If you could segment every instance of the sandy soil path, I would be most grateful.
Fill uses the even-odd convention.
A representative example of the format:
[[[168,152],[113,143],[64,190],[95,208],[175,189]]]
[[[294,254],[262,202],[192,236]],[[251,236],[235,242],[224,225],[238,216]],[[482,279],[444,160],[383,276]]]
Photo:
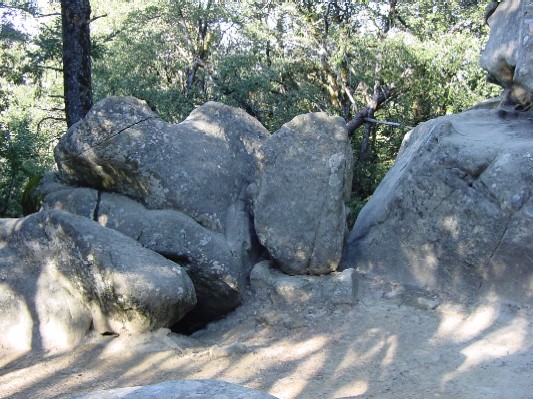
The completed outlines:
[[[533,399],[533,309],[529,306],[490,303],[456,303],[436,299],[373,279],[361,278],[359,302],[356,306],[296,303],[288,305],[274,304],[249,292],[243,306],[226,318],[189,337],[181,336],[164,330],[138,337],[89,337],[82,345],[67,353],[0,354],[0,398],[64,398],[70,395],[102,389],[149,384],[178,379],[219,379],[266,391],[280,398],[380,398]]]

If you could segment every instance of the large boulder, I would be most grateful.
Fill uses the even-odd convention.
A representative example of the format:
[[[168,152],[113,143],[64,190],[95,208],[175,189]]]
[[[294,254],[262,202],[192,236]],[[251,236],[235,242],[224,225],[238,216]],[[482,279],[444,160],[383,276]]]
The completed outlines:
[[[259,122],[241,110],[211,101],[194,110],[186,120],[179,124],[170,124],[160,119],[143,101],[130,97],[109,97],[97,103],[83,120],[71,127],[61,139],[55,150],[55,158],[63,181],[71,184],[91,187],[123,194],[141,202],[150,209],[175,209],[187,214],[203,225],[215,231],[224,232],[227,221],[228,210],[238,199],[239,195],[254,177],[256,161],[256,152],[262,140],[268,138],[268,132]]]
[[[241,110],[213,102],[207,103],[193,111],[185,121],[177,125],[164,122],[148,108],[146,103],[132,97],[109,97],[96,104],[84,119],[72,127],[61,139],[55,150],[55,156],[59,171],[59,179],[47,175],[35,191],[32,203],[44,202],[45,208],[61,209],[90,218],[136,239],[144,246],[157,252],[172,260],[184,263],[194,283],[198,298],[198,305],[182,323],[204,323],[227,313],[239,304],[247,276],[262,251],[256,239],[246,189],[255,176],[259,145],[270,135],[261,124]],[[109,191],[119,193],[143,204],[143,206],[124,197],[109,195]],[[63,183],[84,188],[65,190]]]
[[[58,209],[94,219],[103,226],[114,229],[136,240],[145,247],[181,264],[193,282],[197,299],[197,306],[179,324],[183,324],[203,325],[207,322],[223,316],[240,304],[246,285],[247,272],[243,266],[239,251],[232,251],[222,234],[208,230],[186,215],[177,211],[169,210],[149,210],[142,205],[124,196],[107,192],[100,193],[94,189],[84,188],[70,188],[48,193],[41,204],[43,209]]]
[[[114,230],[105,228],[86,218],[60,211],[52,210],[33,214],[23,219],[2,219],[0,233],[0,282],[1,286],[0,303],[0,345],[14,349],[66,348],[76,343],[91,327],[101,333],[144,332],[174,324],[196,305],[196,299],[192,282],[179,265],[143,247],[137,242]]]
[[[66,282],[53,261],[46,259],[39,259],[39,251],[36,258],[29,249],[22,257],[19,248],[15,247],[16,243],[8,243],[5,234],[19,227],[16,220],[0,219],[0,348],[10,351],[47,350],[63,350],[73,346],[85,336],[91,327],[92,317],[89,307],[81,300],[72,283]],[[36,241],[33,245],[39,245]]]
[[[421,124],[406,136],[394,166],[388,173],[359,215],[349,237],[342,267],[355,267],[360,271],[384,275],[393,280],[433,289],[439,289],[465,297],[483,294],[529,302],[533,301],[533,125],[531,115],[524,113],[514,119],[503,120],[497,110],[473,110],[457,115],[443,117]]]
[[[502,86],[506,89],[502,103],[503,107],[511,107],[521,111],[532,107],[533,99],[533,2],[529,0],[506,0],[492,5],[497,7],[487,21],[491,29],[491,34],[481,57],[481,66],[488,72],[489,80]]]
[[[102,390],[70,397],[69,399],[115,399],[119,398],[124,399],[192,399],[205,398],[228,399],[277,399],[274,396],[235,384],[214,380],[185,380],[181,381],[168,381],[153,385],[119,388],[108,390]]]
[[[346,211],[345,202],[350,196],[352,173],[352,152],[344,119],[331,117],[324,113],[311,113],[296,117],[271,136],[262,147],[257,182],[250,187],[253,204],[255,229],[260,240],[283,271],[289,274],[324,274],[336,270],[341,257],[346,228]]]

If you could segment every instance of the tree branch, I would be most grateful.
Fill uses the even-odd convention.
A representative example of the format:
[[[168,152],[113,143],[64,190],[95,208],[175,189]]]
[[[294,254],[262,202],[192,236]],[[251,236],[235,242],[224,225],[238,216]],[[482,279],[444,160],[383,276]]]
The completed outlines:
[[[52,13],[48,14],[35,14],[34,17],[37,18],[42,18],[54,16],[61,16],[61,13]]]
[[[366,107],[359,112],[355,115],[353,119],[349,121],[346,125],[348,132],[349,135],[353,134],[357,128],[361,126],[366,120],[367,117],[369,113],[369,109],[370,108]]]
[[[378,124],[390,125],[390,126],[406,128],[412,129],[413,127],[401,124],[401,123],[386,121],[382,121],[371,118],[367,118],[366,117],[365,122],[368,122]]]
[[[22,4],[17,5],[13,5],[7,4],[3,2],[0,2],[0,8],[10,9],[15,10],[22,11],[33,15],[32,3],[31,2],[27,2]]]
[[[63,73],[63,68],[51,67],[53,66],[36,65],[37,68],[43,69],[47,69]]]
[[[37,131],[40,132],[42,123],[48,120],[52,120],[65,122],[66,120],[65,118],[55,117],[54,117],[48,116],[50,117],[46,117],[40,120],[37,125]]]
[[[0,2],[0,8],[20,11],[29,14],[35,18],[43,18],[53,16],[59,16],[62,14],[58,13],[42,14],[38,12],[38,8],[35,6],[34,2],[27,2],[20,4],[11,5],[4,2]]]
[[[97,16],[96,16],[90,19],[89,22],[90,23],[91,23],[101,18],[107,17],[108,15],[109,14],[105,14]],[[60,15],[59,13],[58,15]]]
[[[349,135],[353,134],[355,130],[363,124],[369,116],[379,109],[391,96],[393,92],[393,88],[385,85],[378,84],[375,88],[374,94],[367,107],[364,108],[354,116],[354,118],[348,122],[346,126],[348,130]]]

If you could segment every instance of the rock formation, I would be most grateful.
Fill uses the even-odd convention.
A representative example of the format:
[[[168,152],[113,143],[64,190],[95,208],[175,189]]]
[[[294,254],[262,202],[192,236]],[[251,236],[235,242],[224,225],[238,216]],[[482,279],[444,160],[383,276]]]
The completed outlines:
[[[342,272],[334,272],[324,276],[299,275],[295,276],[286,275],[272,265],[271,261],[266,260],[256,264],[250,273],[250,283],[256,295],[267,297],[273,303],[280,303],[288,305],[292,308],[298,309],[306,304],[312,304],[320,307],[331,308],[338,305],[355,305],[357,301],[358,282],[355,270],[351,268],[347,269]]]
[[[499,108],[485,105],[457,115],[446,116],[421,124],[405,137],[394,167],[390,170],[358,217],[349,237],[343,259],[343,267],[355,267],[362,272],[384,275],[391,280],[448,292],[461,299],[483,296],[533,303],[533,114],[530,110],[533,96],[533,22],[533,3],[528,0],[508,0],[500,3],[488,19],[492,34],[480,61],[491,80],[503,86],[505,90]]]
[[[134,98],[111,97],[96,104],[86,118],[67,132],[56,148],[55,153],[62,182],[123,194],[143,204],[149,209],[169,209],[183,213],[213,232],[222,234],[243,275],[247,275],[258,257],[257,238],[281,268],[291,274],[324,274],[335,270],[340,260],[345,235],[346,219],[345,203],[351,192],[352,155],[344,120],[330,117],[321,112],[298,116],[270,137],[259,123],[241,110],[210,102],[198,108],[182,123],[174,125],[162,121],[148,109],[146,104]],[[69,202],[68,198],[45,202],[56,203],[61,210]],[[122,221],[111,223],[109,227],[121,225]],[[53,190],[58,189],[56,181]]]
[[[5,304],[1,327],[10,332],[23,328],[40,338],[48,349],[47,319],[61,327],[65,348],[78,341],[91,326],[101,333],[139,332],[162,327],[171,327],[184,332],[192,331],[229,312],[240,304],[253,264],[272,257],[276,266],[292,274],[324,274],[335,270],[339,264],[346,231],[345,201],[349,198],[352,170],[352,158],[344,121],[321,113],[300,115],[271,137],[259,122],[242,111],[219,103],[209,102],[198,108],[182,123],[175,125],[164,122],[142,101],[131,97],[109,97],[97,103],[83,120],[71,127],[56,147],[55,156],[59,172],[46,174],[26,199],[41,211],[22,220],[3,221],[7,227],[1,238],[4,245],[0,258],[8,289],[0,300]],[[49,299],[37,301],[30,293],[40,282],[51,280],[50,273],[62,284],[37,289],[37,295]],[[9,275],[9,269],[17,258],[22,260],[20,273]],[[22,277],[29,266],[36,278],[25,281]],[[39,253],[25,247],[40,239]],[[16,318],[24,307],[29,309],[24,321]],[[24,348],[38,348],[31,339],[23,344]],[[61,318],[63,313],[72,315],[70,322]]]
[[[241,110],[210,101],[198,108],[184,121],[177,125],[164,122],[150,110],[146,103],[131,97],[109,97],[96,104],[84,119],[63,136],[55,150],[55,158],[63,181],[69,183],[123,194],[142,203],[149,209],[174,209],[189,215],[201,224],[215,231],[225,232],[228,210],[253,177],[255,170],[255,155],[262,140],[268,138],[268,132],[259,122]]]
[[[261,148],[260,169],[257,181],[251,188],[253,200],[254,223],[259,239],[283,271],[289,274],[324,274],[336,270],[341,257],[346,228],[346,217],[345,202],[350,197],[352,174],[352,151],[348,138],[348,134],[344,119],[329,117],[324,112],[297,116],[270,137]]]
[[[384,275],[391,280],[448,292],[462,299],[482,294],[533,303],[533,116],[530,110],[533,96],[531,0],[509,0],[495,6],[487,19],[493,31],[481,60],[491,79],[506,89],[498,110],[483,107],[425,122],[406,135],[395,164],[359,215],[345,247],[347,202],[351,189],[353,159],[344,120],[316,112],[296,117],[272,135],[246,112],[211,101],[199,107],[182,123],[172,125],[161,120],[143,101],[130,97],[111,97],[98,102],[83,120],[71,127],[54,150],[59,173],[45,175],[28,199],[41,211],[20,220],[0,220],[0,345],[19,349],[68,347],[79,341],[90,327],[102,333],[142,332],[166,326],[187,332],[226,314],[240,304],[248,282],[275,301],[292,301],[294,297],[337,304],[355,304],[357,283],[355,271]],[[310,275],[332,274],[318,285]],[[335,273],[342,257],[341,273]]]
[[[481,66],[488,71],[489,80],[502,86],[505,90],[502,101],[502,106],[519,110],[529,110],[533,104],[533,2],[529,0],[506,0],[498,3],[496,8],[487,21],[491,29],[491,34],[481,58]]]
[[[240,303],[241,296],[246,287],[246,269],[243,268],[238,256],[232,252],[223,235],[205,228],[183,213],[172,210],[149,210],[139,203],[122,195],[104,192],[100,193],[96,190],[88,188],[63,188],[61,190],[48,193],[43,200],[42,209],[59,209],[75,214],[92,218],[103,226],[114,229],[131,238],[136,240],[145,247],[162,255],[167,258],[180,264],[194,283],[198,303],[194,310],[188,314],[182,323],[190,322],[195,325],[205,323],[231,311]]]
[[[394,166],[388,173],[359,215],[348,241],[343,265],[363,271],[385,275],[391,280],[449,292],[459,296],[490,293],[516,300],[533,299],[533,134],[533,121],[526,117],[503,121],[496,110],[473,110],[457,115],[443,117],[421,124],[406,136]]]

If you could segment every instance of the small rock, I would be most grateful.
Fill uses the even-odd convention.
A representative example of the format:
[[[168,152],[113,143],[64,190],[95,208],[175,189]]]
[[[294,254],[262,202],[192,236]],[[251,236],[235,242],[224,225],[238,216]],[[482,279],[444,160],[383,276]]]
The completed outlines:
[[[309,327],[309,322],[303,319],[293,318],[286,320],[283,323],[284,327],[288,329],[296,329],[300,328]]]
[[[405,291],[402,289],[398,289],[400,290],[394,290],[387,292],[383,294],[383,297],[387,299],[392,299],[397,297],[401,295]]]
[[[209,355],[213,357],[229,357],[235,355],[241,355],[249,353],[250,349],[243,343],[238,342],[229,345],[221,346],[215,345],[209,348]]]
[[[260,294],[265,293],[274,302],[278,302],[295,305],[301,303],[305,303],[308,310],[310,306],[339,305],[355,305],[357,302],[357,296],[358,284],[357,275],[354,269],[347,269],[342,272],[335,272],[328,275],[320,276],[289,276],[274,268],[273,263],[269,261],[262,261],[253,267],[250,277],[250,281],[253,289]]]
[[[437,308],[441,303],[438,299],[434,299],[423,297],[417,297],[412,303],[412,305],[421,309],[429,310],[433,310]]]

